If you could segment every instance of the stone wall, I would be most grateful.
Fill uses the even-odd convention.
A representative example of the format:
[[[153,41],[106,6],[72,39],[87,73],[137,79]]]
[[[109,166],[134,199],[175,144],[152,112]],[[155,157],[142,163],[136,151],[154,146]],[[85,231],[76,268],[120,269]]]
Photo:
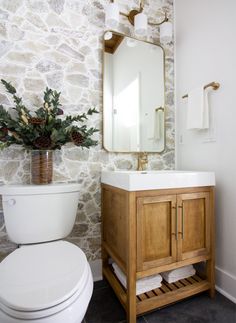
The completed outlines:
[[[85,111],[92,106],[96,106],[101,114],[91,117],[90,124],[101,129],[102,119],[102,44],[104,29],[104,7],[109,0],[13,0],[0,0],[0,77],[12,82],[28,107],[40,106],[42,102],[42,93],[46,86],[53,88],[61,92],[61,101],[65,113],[71,114]],[[136,154],[107,153],[102,147],[102,134],[98,133],[99,146],[88,150],[68,145],[61,150],[55,152],[54,181],[78,181],[81,185],[80,198],[77,219],[73,230],[68,239],[82,248],[86,253],[90,261],[100,258],[100,174],[102,169],[136,169],[137,159]],[[149,154],[149,169],[174,169],[174,130],[173,83],[174,79],[173,58],[173,43],[165,47],[166,55],[166,150],[160,154]],[[0,152],[0,180],[5,183],[28,183],[30,167],[28,153],[20,147],[11,147]],[[162,3],[172,21],[172,0],[149,0],[145,8],[150,18],[156,19],[160,14],[158,7]],[[0,214],[0,255],[4,256],[16,247],[8,241],[4,226],[3,216]],[[118,31],[131,35],[133,29],[123,16]],[[157,27],[149,27],[149,40],[159,42],[159,32]],[[0,86],[0,103],[6,107],[11,105],[9,97]],[[123,10],[127,10],[127,3],[133,7],[138,5],[138,0],[129,1],[118,0]]]

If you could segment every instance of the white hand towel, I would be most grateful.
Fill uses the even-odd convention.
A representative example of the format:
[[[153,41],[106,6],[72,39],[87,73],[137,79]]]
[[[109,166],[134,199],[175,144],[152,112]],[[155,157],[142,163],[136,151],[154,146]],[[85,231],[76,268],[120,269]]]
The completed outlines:
[[[165,281],[169,282],[167,283],[172,283],[182,279],[187,278],[191,276],[195,275],[196,271],[192,265],[187,265],[189,266],[186,266],[172,270],[165,272],[161,273],[161,275]]]
[[[204,89],[203,85],[190,91],[188,95],[187,119],[187,129],[208,129],[209,127],[209,112],[208,95],[208,91]]]
[[[148,277],[142,278],[137,280],[136,285],[136,295],[139,295],[154,289],[161,287],[162,276],[160,274],[156,274]],[[127,288],[127,284],[126,277],[122,270],[120,269],[116,263],[112,263],[112,266],[117,277],[121,283],[125,288]]]

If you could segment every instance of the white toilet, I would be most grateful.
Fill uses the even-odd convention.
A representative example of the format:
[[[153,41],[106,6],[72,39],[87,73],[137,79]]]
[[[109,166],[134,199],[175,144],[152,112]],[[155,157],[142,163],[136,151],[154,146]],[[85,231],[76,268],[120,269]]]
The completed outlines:
[[[11,241],[17,243],[20,247],[7,256],[0,264],[0,323],[81,323],[85,314],[92,294],[93,286],[92,274],[85,255],[80,248],[71,243],[61,240],[70,234],[75,221],[79,194],[79,184],[51,184],[42,186],[32,185],[8,185],[0,186],[0,194],[2,194],[4,216],[7,232]]]

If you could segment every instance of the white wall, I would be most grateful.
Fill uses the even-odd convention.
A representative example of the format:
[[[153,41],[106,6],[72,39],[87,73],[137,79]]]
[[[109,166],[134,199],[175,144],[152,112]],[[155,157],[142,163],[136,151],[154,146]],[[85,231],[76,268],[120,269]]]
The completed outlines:
[[[236,0],[197,0],[175,0],[176,38],[176,96],[177,122],[176,126],[177,132],[176,142],[177,154],[177,165],[178,169],[213,170],[216,174],[216,225],[217,229],[216,240],[216,269],[218,290],[236,302],[236,87],[236,21],[235,17],[236,7]],[[218,81],[222,87],[217,91],[211,91],[209,96],[211,113],[212,118],[210,132],[204,131],[187,131],[185,122],[187,106],[185,101],[181,97],[191,89],[202,84],[206,84],[212,81]]]

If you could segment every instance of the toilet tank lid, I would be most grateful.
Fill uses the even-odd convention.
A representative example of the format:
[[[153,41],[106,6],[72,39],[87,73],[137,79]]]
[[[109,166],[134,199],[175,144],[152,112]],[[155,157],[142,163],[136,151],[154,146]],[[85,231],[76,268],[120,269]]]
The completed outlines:
[[[52,183],[54,184],[40,185],[23,184],[7,185],[0,185],[0,194],[3,195],[27,195],[46,194],[66,193],[73,192],[78,192],[81,186],[77,183]]]
[[[0,302],[10,308],[20,311],[36,311],[55,306],[70,298],[78,289],[83,289],[86,281],[88,269],[88,263],[85,255],[80,248],[71,243],[64,241],[58,241],[42,244],[26,246],[17,249],[4,259],[0,265]]]

